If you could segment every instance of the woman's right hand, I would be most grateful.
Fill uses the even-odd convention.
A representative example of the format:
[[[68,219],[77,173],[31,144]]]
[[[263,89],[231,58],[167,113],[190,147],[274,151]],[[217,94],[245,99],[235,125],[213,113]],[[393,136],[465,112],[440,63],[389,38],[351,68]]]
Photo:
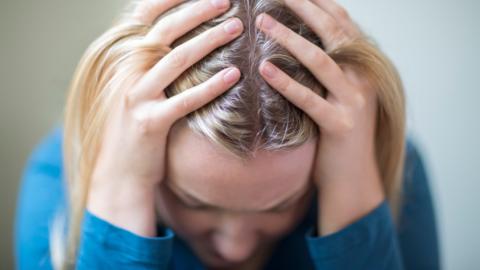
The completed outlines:
[[[87,204],[89,211],[115,225],[142,236],[156,236],[155,196],[158,185],[165,176],[165,153],[168,133],[171,127],[176,121],[206,104],[230,88],[240,78],[240,71],[236,68],[227,68],[212,76],[209,80],[175,96],[167,99],[163,90],[175,80],[181,73],[215,49],[233,40],[243,31],[242,22],[237,18],[232,18],[210,29],[180,45],[168,53],[136,82],[134,86],[125,90],[120,102],[113,107],[105,126],[101,147],[92,177]],[[217,16],[229,9],[230,5],[229,1],[219,7],[212,3],[221,1],[202,0],[175,12],[158,21],[144,38],[148,42],[156,41],[167,46],[187,32],[205,21]],[[150,24],[157,17],[181,1],[144,0],[137,9],[136,18]],[[144,11],[144,16],[138,16]]]

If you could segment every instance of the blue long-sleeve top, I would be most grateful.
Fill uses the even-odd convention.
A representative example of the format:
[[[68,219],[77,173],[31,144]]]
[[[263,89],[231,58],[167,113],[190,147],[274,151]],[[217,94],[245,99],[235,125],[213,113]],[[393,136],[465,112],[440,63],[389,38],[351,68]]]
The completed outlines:
[[[369,213],[339,231],[332,234],[320,237],[316,235],[316,194],[307,215],[292,232],[282,238],[264,269],[311,269],[326,270],[361,269],[440,269],[439,250],[434,212],[427,175],[422,158],[410,135],[406,140],[406,159],[403,184],[404,202],[401,207],[399,223],[395,225],[386,199]],[[55,212],[60,208],[65,209],[66,200],[62,151],[63,131],[61,126],[56,126],[37,146],[31,154],[24,169],[17,205],[14,236],[16,263],[18,269],[52,269],[49,246],[49,230]],[[187,244],[170,228],[158,226],[159,235],[155,237],[143,237],[116,226],[85,210],[76,265],[77,269],[184,269],[195,270],[206,269]]]

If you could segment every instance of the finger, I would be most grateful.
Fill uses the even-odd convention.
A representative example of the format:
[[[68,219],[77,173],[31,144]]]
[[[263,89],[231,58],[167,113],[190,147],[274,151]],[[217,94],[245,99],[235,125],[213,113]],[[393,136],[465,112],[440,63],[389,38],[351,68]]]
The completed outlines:
[[[135,8],[133,12],[132,19],[146,25],[151,25],[155,20],[159,16],[171,8],[185,1],[186,0],[140,0]]]
[[[174,96],[164,101],[158,101],[151,114],[153,119],[155,119],[172,124],[177,120],[198,109],[205,105],[224,92],[237,82],[240,77],[240,73],[239,69],[235,67],[227,68],[219,72],[206,81],[188,90]]]
[[[330,127],[334,114],[334,108],[329,102],[305,86],[296,81],[269,61],[263,61],[259,67],[260,72],[267,82],[270,85],[279,92],[292,103],[306,113],[321,127],[327,129]]]
[[[290,52],[305,66],[309,69],[312,73],[332,94],[338,98],[348,98],[348,87],[346,79],[341,69],[322,49],[296,33],[267,14],[264,13],[256,18],[256,26],[283,46]]]
[[[358,34],[357,27],[353,22],[347,10],[339,4],[334,0],[313,0],[313,2],[326,12],[337,21],[346,32],[353,37]]]
[[[180,45],[173,50],[164,57],[151,69],[144,75],[134,93],[130,93],[134,102],[145,99],[158,98],[165,88],[169,85],[182,73],[188,68],[198,61],[203,58],[216,48],[232,40],[242,32],[243,28],[241,20],[237,18],[232,18],[208,30]]]
[[[342,35],[344,35],[343,31],[338,22],[328,13],[315,4],[308,0],[291,0],[289,1],[285,1],[286,5],[306,23],[322,40],[325,47],[327,51],[334,47],[336,40],[340,39]]]
[[[160,20],[150,31],[145,38],[146,42],[160,43],[169,45],[182,36],[197,26],[206,21],[219,15],[229,9],[230,5],[230,1],[228,0],[220,1],[202,0],[192,4],[173,13],[168,15]]]

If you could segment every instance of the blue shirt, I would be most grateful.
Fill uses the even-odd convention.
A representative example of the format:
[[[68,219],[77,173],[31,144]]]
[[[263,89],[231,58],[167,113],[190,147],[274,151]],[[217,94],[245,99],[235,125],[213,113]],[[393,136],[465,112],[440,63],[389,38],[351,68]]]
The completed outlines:
[[[388,202],[384,201],[369,213],[337,232],[329,235],[319,237],[315,235],[316,221],[316,194],[306,216],[292,232],[282,238],[271,256],[265,269],[316,269],[320,270],[361,269],[440,269],[438,240],[434,213],[427,175],[420,154],[411,137],[406,138],[406,160],[403,187],[405,197],[401,209],[399,222],[397,227],[393,222]],[[62,126],[57,126],[38,145],[29,157],[23,173],[16,211],[14,240],[17,269],[52,269],[49,251],[49,228],[55,211],[65,206],[66,199],[62,159]],[[114,225],[85,210],[77,262],[77,269],[180,269],[199,270],[205,268],[189,247],[172,229],[158,226],[159,237],[142,237]]]

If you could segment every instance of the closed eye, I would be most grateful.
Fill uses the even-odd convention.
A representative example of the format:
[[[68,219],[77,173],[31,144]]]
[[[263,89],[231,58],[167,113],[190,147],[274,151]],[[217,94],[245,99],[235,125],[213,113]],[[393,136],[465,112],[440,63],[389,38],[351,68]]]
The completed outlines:
[[[300,197],[296,200],[291,202],[272,209],[267,211],[262,212],[264,213],[282,213],[287,211],[291,209],[297,203],[306,198],[307,198],[310,193],[311,192],[307,192],[302,196]],[[176,196],[178,201],[185,207],[190,209],[200,211],[205,211],[214,210],[216,209],[212,207],[207,205],[196,204],[192,203],[188,203],[178,197],[179,196],[174,195]]]
[[[181,198],[177,193],[173,191],[171,187],[168,187],[168,188],[175,198],[178,201],[185,207],[189,209],[201,211],[214,210],[220,210],[219,208],[210,205],[191,202],[189,202],[185,199]],[[307,189],[307,192],[305,192],[301,195],[296,198],[297,199],[290,200],[274,208],[262,211],[260,212],[267,213],[281,213],[286,211],[293,207],[296,204],[309,196],[308,195],[312,193],[308,191],[310,189]]]
[[[188,204],[185,202],[181,200],[179,200],[184,206],[190,209],[199,210],[199,211],[202,210],[200,211],[212,210],[212,208],[208,206],[204,205],[194,205]]]

